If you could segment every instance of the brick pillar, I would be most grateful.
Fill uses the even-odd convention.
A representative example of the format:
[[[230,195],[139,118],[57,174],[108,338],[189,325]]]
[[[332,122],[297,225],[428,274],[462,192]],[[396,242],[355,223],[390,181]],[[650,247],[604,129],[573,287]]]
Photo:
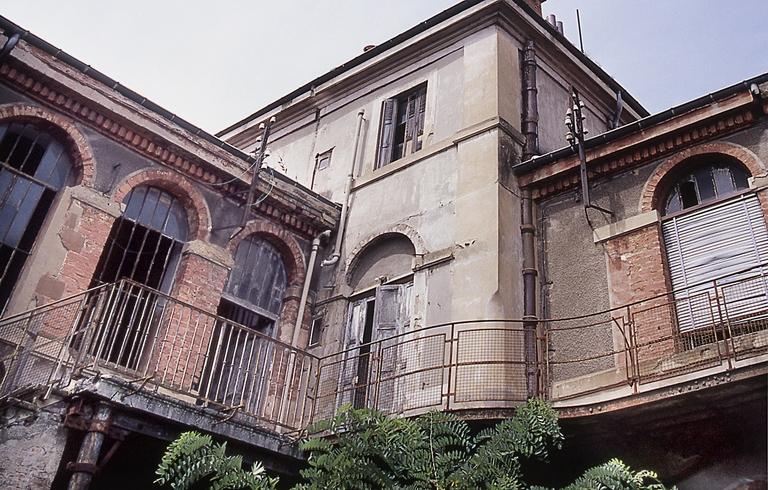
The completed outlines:
[[[632,308],[637,345],[641,346],[638,352],[641,360],[654,358],[674,352],[674,336],[677,332],[671,295],[671,289],[664,265],[664,250],[660,224],[657,222],[626,234],[611,238],[604,243],[608,261],[608,272],[611,306],[616,307],[663,295],[655,299],[640,303]],[[627,310],[619,310],[617,314],[624,314]],[[617,348],[623,348],[617,338]]]

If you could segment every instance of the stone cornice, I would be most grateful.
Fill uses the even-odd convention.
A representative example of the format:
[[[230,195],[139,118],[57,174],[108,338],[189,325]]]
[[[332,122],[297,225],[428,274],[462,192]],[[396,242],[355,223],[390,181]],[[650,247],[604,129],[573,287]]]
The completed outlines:
[[[589,179],[599,180],[655,161],[696,145],[722,137],[755,124],[764,112],[768,114],[768,106],[756,107],[750,94],[741,94],[718,104],[714,104],[650,128],[640,130],[617,140],[587,150],[586,154]],[[578,155],[572,155],[519,176],[519,186],[532,188],[533,199],[548,198],[578,188],[580,184],[579,163]]]
[[[232,171],[224,171],[146,129],[139,124],[130,121],[100,104],[21,63],[8,60],[0,66],[0,80],[35,100],[95,130],[113,140],[164,166],[172,169],[192,180],[216,190],[243,203],[249,183],[244,180],[245,174],[234,177],[229,173],[246,162],[234,162],[235,156],[227,158]],[[271,179],[262,172],[258,188],[266,197],[259,205],[251,207],[254,212],[279,222],[305,236],[312,237],[324,229],[335,228],[338,219],[339,209],[314,198],[310,194],[278,179]],[[195,135],[185,135],[189,141],[194,143]],[[222,159],[222,155],[211,155],[214,159]],[[115,99],[122,97],[116,93],[112,95]],[[184,132],[180,128],[175,130],[176,134]]]

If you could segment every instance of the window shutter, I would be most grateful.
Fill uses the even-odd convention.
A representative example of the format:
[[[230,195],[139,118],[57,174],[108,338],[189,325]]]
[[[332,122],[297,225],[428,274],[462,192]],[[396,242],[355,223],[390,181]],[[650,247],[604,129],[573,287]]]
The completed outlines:
[[[419,151],[422,147],[422,141],[419,137],[423,135],[424,129],[426,98],[426,87],[424,87],[418,91],[416,102],[416,112],[414,128],[414,134],[413,151]]]
[[[768,232],[758,198],[753,194],[747,194],[697,211],[670,218],[663,222],[662,228],[667,254],[672,285],[675,294],[680,332],[711,324],[712,320],[708,302],[700,300],[684,300],[712,289],[712,281],[728,275],[727,282],[734,282],[759,274],[758,269],[739,274],[734,273],[760,265],[768,260]],[[768,309],[765,298],[767,293],[764,291],[752,301],[726,305],[730,315],[738,316]]]
[[[347,324],[347,330],[345,334],[344,350],[350,350],[344,354],[345,358],[341,363],[341,367],[339,377],[336,405],[338,407],[344,404],[353,402],[354,398],[356,377],[358,373],[358,367],[360,351],[357,348],[362,342],[364,332],[367,298],[355,302],[350,305]]]
[[[380,141],[377,168],[381,168],[391,162],[392,154],[392,144],[394,136],[394,124],[396,116],[397,99],[393,98],[385,100],[382,116],[382,120],[380,132]]]
[[[387,285],[385,286],[380,286],[376,291],[374,321],[374,328],[373,341],[384,339],[398,334],[398,325],[400,318],[400,292],[403,285]]]

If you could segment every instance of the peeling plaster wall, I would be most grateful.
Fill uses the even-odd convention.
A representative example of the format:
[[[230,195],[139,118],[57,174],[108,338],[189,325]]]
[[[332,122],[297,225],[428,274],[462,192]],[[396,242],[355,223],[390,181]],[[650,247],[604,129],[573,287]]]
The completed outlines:
[[[34,413],[28,412],[11,407],[6,410],[5,417],[10,419],[3,424],[3,430],[0,430],[0,488],[7,490],[28,490],[50,488],[60,462],[66,442],[67,432],[60,423],[64,412],[64,406],[53,405]]]

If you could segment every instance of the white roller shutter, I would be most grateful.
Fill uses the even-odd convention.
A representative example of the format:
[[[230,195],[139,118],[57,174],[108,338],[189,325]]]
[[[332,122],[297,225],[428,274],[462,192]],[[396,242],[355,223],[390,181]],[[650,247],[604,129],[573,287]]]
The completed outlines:
[[[672,285],[675,292],[675,299],[697,298],[679,302],[677,308],[680,330],[684,331],[711,324],[712,320],[709,303],[701,293],[713,290],[712,280],[723,278],[718,284],[730,283],[759,275],[762,270],[756,269],[738,274],[734,274],[768,262],[768,232],[760,204],[755,194],[745,194],[706,208],[664,220],[662,227],[667,253]],[[730,316],[742,315],[768,309],[765,290],[751,300],[726,305]]]

